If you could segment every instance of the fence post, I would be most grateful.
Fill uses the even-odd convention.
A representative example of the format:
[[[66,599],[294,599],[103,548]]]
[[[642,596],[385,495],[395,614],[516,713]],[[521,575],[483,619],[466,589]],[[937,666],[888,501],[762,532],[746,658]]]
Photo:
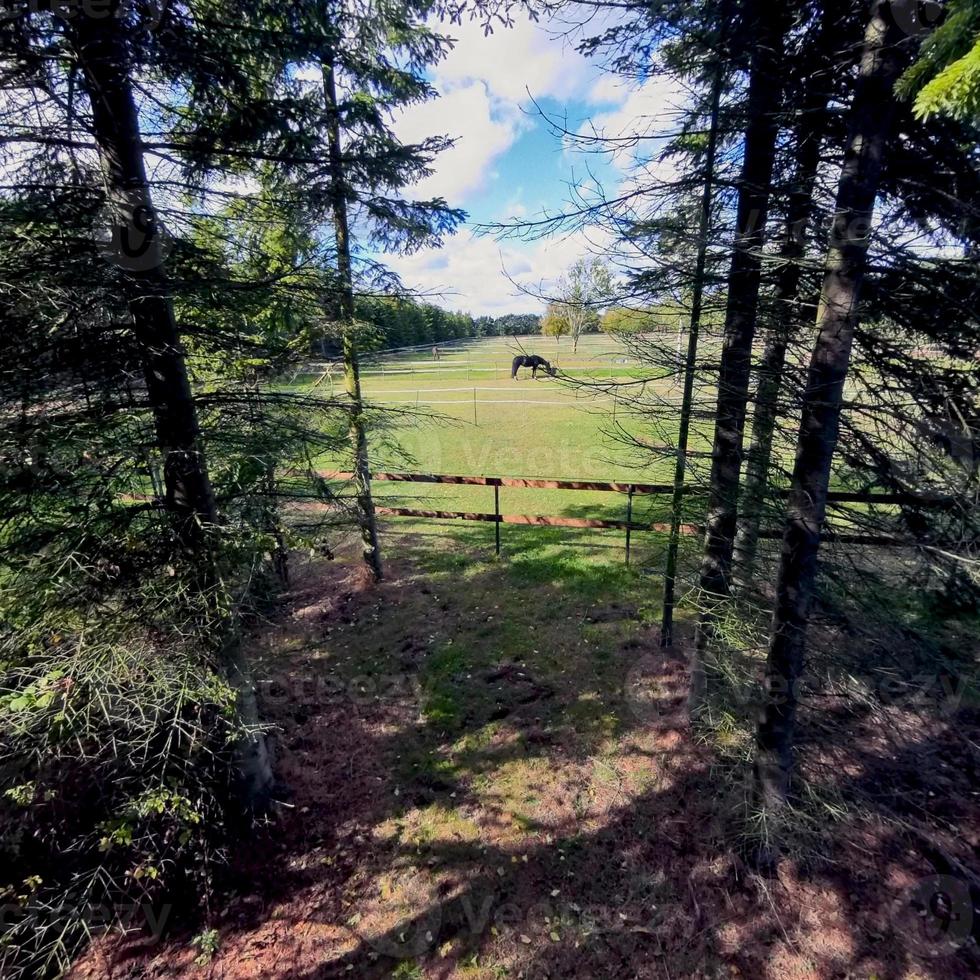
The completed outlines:
[[[501,552],[501,543],[500,528],[501,524],[500,517],[499,490],[499,484],[495,484],[494,487],[495,526],[495,552],[498,557]]]
[[[478,425],[477,408],[477,392],[475,386],[473,389],[473,403],[474,425]]]
[[[630,566],[631,548],[631,539],[632,521],[633,501],[634,487],[631,483],[628,488],[627,513],[626,544],[626,552],[625,557],[626,565]]]

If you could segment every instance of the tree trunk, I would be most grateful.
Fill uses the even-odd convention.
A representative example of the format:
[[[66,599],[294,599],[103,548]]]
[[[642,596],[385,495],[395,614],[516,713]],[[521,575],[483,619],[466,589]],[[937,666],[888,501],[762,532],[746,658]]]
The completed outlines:
[[[807,227],[811,217],[813,193],[820,161],[820,151],[829,123],[828,110],[834,73],[831,61],[835,42],[839,43],[839,4],[827,2],[824,8],[812,62],[808,66],[809,79],[801,107],[795,142],[795,173],[787,207],[786,219],[773,300],[773,327],[768,338],[760,366],[750,447],[746,457],[746,470],[734,546],[732,575],[737,587],[744,589],[752,584],[761,520],[768,490],[773,440],[787,347],[790,339],[802,321],[799,308],[803,258],[806,251]]]
[[[661,647],[670,647],[673,643],[673,617],[676,598],[676,578],[683,509],[688,445],[692,412],[695,375],[702,312],[719,129],[720,102],[724,80],[722,53],[719,53],[711,93],[709,132],[705,163],[705,175],[699,215],[698,246],[693,287],[690,321],[671,507],[671,524],[664,577],[664,593],[661,632]]]
[[[366,427],[359,373],[359,362],[354,329],[355,316],[348,211],[335,76],[332,55],[321,66],[325,102],[329,120],[329,159],[331,178],[331,199],[340,285],[340,302],[345,388],[350,400],[349,419],[349,434],[353,455],[354,479],[363,558],[376,581],[381,581],[383,573],[372,492]]]
[[[163,268],[165,257],[161,233],[147,182],[138,117],[128,72],[128,54],[115,16],[90,16],[80,11],[71,20],[72,38],[92,110],[93,135],[99,151],[112,225],[112,238],[104,255],[122,269],[134,334],[138,344],[149,403],[153,412],[157,445],[163,457],[165,505],[173,520],[175,537],[189,556],[208,551],[207,526],[216,523],[216,507],[200,444],[198,420]]]
[[[742,171],[739,184],[736,237],[728,283],[728,302],[720,367],[705,543],[700,578],[701,601],[705,604],[699,621],[691,667],[691,708],[696,712],[702,704],[706,686],[704,658],[719,604],[731,595],[730,579],[748,388],[762,274],[761,255],[770,200],[778,130],[777,114],[781,98],[780,73],[786,69],[782,62],[788,10],[784,3],[771,8],[758,0],[752,0],[748,22],[755,45],[751,59]]]
[[[164,271],[165,254],[147,180],[138,115],[129,74],[129,55],[120,20],[108,9],[97,16],[78,10],[66,25],[91,104],[93,136],[98,148],[113,225],[113,238],[108,257],[123,269],[129,308],[155,424],[156,442],[164,461],[165,507],[173,519],[175,537],[185,552],[205,570],[212,569],[210,530],[217,522],[217,511],[201,445],[197,415]],[[237,692],[240,721],[253,733],[239,744],[238,761],[246,802],[255,807],[264,806],[274,781],[267,741],[258,731],[259,719],[254,686],[237,640],[220,650],[220,668]],[[206,570],[202,577],[210,584],[212,577]]]
[[[844,386],[848,370],[861,287],[866,269],[870,230],[886,144],[895,115],[894,85],[905,63],[900,46],[904,36],[892,20],[887,0],[875,0],[866,36],[859,78],[850,112],[851,124],[838,193],[817,320],[818,335],[810,362],[777,586],[777,603],[772,622],[766,673],[766,699],[758,727],[755,778],[759,798],[766,804],[781,804],[787,798],[791,771],[798,684],[802,672],[806,630],[812,597],[833,456],[836,448]]]

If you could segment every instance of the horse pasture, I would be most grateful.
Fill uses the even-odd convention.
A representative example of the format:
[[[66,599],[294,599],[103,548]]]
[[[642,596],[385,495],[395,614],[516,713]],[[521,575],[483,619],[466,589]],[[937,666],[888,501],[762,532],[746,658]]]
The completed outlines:
[[[442,474],[657,483],[670,483],[674,467],[668,451],[660,458],[647,450],[640,461],[627,443],[632,436],[649,446],[667,445],[675,436],[680,389],[676,377],[657,377],[657,369],[637,363],[616,340],[605,335],[585,335],[574,352],[570,341],[538,336],[477,339],[440,346],[437,360],[430,349],[381,354],[363,360],[362,388],[367,404],[395,412],[401,455],[382,445],[372,445],[372,469]],[[624,519],[626,511],[625,495],[606,492],[502,488],[500,500],[502,513]],[[376,482],[374,491],[382,505],[444,510],[493,511],[493,489],[484,487]],[[555,379],[540,372],[536,381],[525,367],[514,381],[510,376],[513,357],[522,354],[540,354],[559,370]],[[668,510],[666,497],[636,497],[633,510],[636,520],[663,521]],[[654,419],[642,417],[628,405],[645,379],[644,399],[650,406],[662,398],[665,404]],[[623,533],[618,531],[589,531],[590,544],[623,550]],[[616,392],[582,385],[602,380],[623,386]],[[469,526],[474,534],[492,541],[493,526]],[[696,433],[694,449],[707,450],[710,432]],[[386,523],[402,526],[417,523],[397,518]],[[343,382],[338,374],[329,380],[340,390]],[[435,530],[431,522],[414,530]],[[504,537],[513,536],[513,528],[504,528]]]

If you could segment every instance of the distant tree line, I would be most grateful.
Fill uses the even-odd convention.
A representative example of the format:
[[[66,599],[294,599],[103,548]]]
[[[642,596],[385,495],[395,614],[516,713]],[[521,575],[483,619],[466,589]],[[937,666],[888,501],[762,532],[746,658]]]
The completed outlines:
[[[486,315],[477,317],[462,311],[451,311],[430,303],[424,303],[407,296],[361,296],[355,300],[356,317],[366,331],[362,344],[377,350],[445,343],[472,338],[524,335],[538,333],[542,319],[535,313],[509,314],[497,317]],[[315,351],[328,355],[339,353],[340,337],[322,335],[314,339]]]
[[[540,331],[541,318],[538,314],[528,313],[508,314],[495,318],[487,316],[480,317],[476,322],[478,330],[477,336],[509,336],[533,334]]]
[[[611,306],[599,319],[598,324],[603,331],[612,335],[640,335],[648,333],[668,334],[686,331],[691,301],[686,297],[682,299],[667,299],[661,302],[648,305]],[[718,326],[719,317],[717,313],[707,318],[712,327]]]
[[[429,344],[444,343],[476,336],[475,320],[471,315],[460,311],[452,312],[431,304],[420,303],[409,298],[385,297],[361,297],[356,302],[356,313],[359,320],[366,324],[373,334],[372,343],[377,349],[405,347]]]

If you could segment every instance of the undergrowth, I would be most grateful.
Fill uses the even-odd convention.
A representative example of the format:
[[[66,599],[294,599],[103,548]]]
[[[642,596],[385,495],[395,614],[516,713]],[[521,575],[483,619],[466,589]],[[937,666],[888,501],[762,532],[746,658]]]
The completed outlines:
[[[805,868],[822,866],[831,860],[832,842],[841,824],[883,814],[879,802],[836,778],[823,779],[808,768],[807,727],[827,727],[831,738],[838,738],[844,721],[828,719],[825,708],[836,702],[847,717],[862,717],[887,734],[896,710],[925,719],[950,719],[961,706],[976,704],[980,672],[975,641],[976,608],[960,602],[953,617],[946,593],[897,587],[894,581],[828,563],[821,578],[818,615],[810,630],[807,665],[799,688],[801,737],[800,759],[790,798],[781,807],[763,806],[753,783],[756,726],[762,705],[769,622],[765,603],[752,596],[741,596],[721,606],[713,626],[713,644],[704,657],[709,680],[707,698],[698,716],[694,735],[712,749],[722,817],[733,849],[755,863],[761,855],[779,855]]]

